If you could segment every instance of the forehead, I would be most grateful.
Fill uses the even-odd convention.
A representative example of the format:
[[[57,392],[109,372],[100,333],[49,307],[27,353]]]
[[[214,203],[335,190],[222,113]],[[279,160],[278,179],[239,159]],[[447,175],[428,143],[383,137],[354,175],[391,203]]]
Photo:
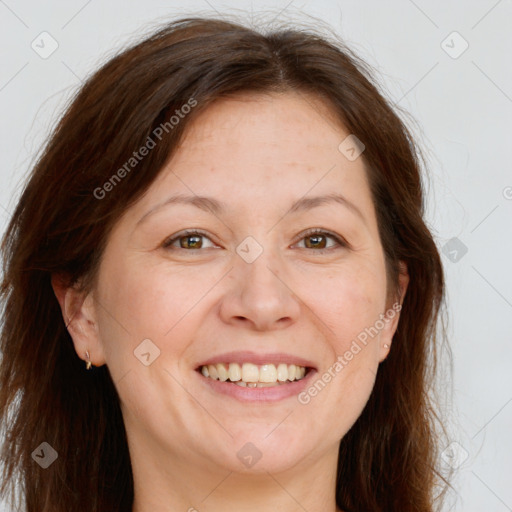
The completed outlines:
[[[333,109],[319,98],[306,93],[289,92],[270,94],[242,94],[217,100],[192,122],[188,126],[180,146],[198,151],[206,147],[210,150],[213,145],[222,147],[229,146],[234,150],[240,150],[250,153],[256,152],[263,157],[267,155],[267,149],[272,148],[271,154],[275,156],[278,148],[280,153],[287,154],[292,160],[307,156],[304,148],[321,149],[332,154],[337,150],[341,137],[349,134],[333,113]]]
[[[333,109],[319,98],[301,93],[282,93],[278,94],[243,95],[217,100],[188,125],[182,140],[162,173],[164,179],[167,171],[177,173],[181,178],[191,180],[200,186],[207,183],[211,186],[225,186],[227,179],[233,186],[242,181],[247,185],[258,186],[264,181],[269,185],[286,179],[292,188],[297,182],[297,193],[305,194],[304,182],[329,188],[336,183],[340,185],[352,175],[362,182],[366,180],[365,166],[362,157],[350,162],[339,150],[340,143],[350,134],[333,114]]]
[[[248,94],[216,100],[187,125],[183,137],[175,151],[137,207],[137,213],[164,201],[172,194],[207,196],[216,198],[237,214],[245,210],[254,215],[254,206],[259,206],[259,213],[277,214],[300,198],[337,193],[342,194],[357,205],[369,217],[373,217],[373,206],[367,181],[365,165],[362,157],[350,161],[339,149],[340,144],[350,134],[333,115],[331,107],[316,97],[299,93],[262,94]]]

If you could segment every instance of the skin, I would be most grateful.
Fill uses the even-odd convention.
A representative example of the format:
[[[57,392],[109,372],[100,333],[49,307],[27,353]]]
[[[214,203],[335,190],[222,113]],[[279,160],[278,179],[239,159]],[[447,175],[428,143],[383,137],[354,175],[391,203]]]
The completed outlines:
[[[337,148],[349,133],[331,117],[328,107],[313,97],[288,93],[231,98],[217,101],[188,126],[183,142],[142,199],[127,210],[114,228],[102,258],[95,288],[85,295],[52,281],[66,320],[73,319],[69,327],[78,356],[85,360],[87,350],[94,366],[107,364],[120,397],[134,473],[135,497],[133,512],[222,511],[228,502],[231,509],[246,512],[266,510],[290,511],[336,511],[335,480],[339,442],[361,413],[371,393],[379,363],[387,357],[398,320],[398,314],[307,404],[299,403],[296,396],[273,403],[248,404],[212,391],[194,369],[208,358],[228,351],[285,352],[313,361],[321,377],[347,351],[358,334],[374,324],[392,305],[386,298],[387,285],[384,256],[362,157],[350,162]],[[150,210],[176,193],[213,197],[224,204],[225,211],[214,214],[186,204],[167,204],[138,222]],[[293,202],[301,198],[330,194],[335,190],[359,208],[361,216],[342,204],[331,202],[303,211],[288,212]],[[134,351],[144,338],[152,340],[161,354],[147,367],[134,356]],[[253,263],[247,263],[235,250],[248,235],[254,238],[264,250]],[[163,242],[184,229],[206,230],[208,237],[192,240],[194,250],[180,246],[191,241],[187,236],[164,249]],[[260,461],[246,469],[236,454],[249,441],[262,453]],[[345,239],[348,245],[340,245],[332,238],[304,237],[304,230],[321,227]],[[400,275],[401,303],[409,280],[404,266]],[[326,242],[328,251],[319,251]]]

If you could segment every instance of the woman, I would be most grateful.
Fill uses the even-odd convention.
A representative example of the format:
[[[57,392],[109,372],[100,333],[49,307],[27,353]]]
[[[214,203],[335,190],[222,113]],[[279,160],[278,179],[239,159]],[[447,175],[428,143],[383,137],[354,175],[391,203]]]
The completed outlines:
[[[434,373],[436,325],[443,298],[443,274],[437,248],[423,220],[423,197],[417,148],[404,124],[378,91],[365,64],[340,43],[307,31],[284,30],[264,35],[232,22],[189,17],[175,22],[109,61],[85,83],[52,135],[23,192],[4,238],[3,316],[0,416],[6,435],[2,453],[4,466],[3,493],[18,477],[26,511],[154,511],[197,510],[420,511],[434,511],[442,490],[436,468],[435,415],[428,396]]]

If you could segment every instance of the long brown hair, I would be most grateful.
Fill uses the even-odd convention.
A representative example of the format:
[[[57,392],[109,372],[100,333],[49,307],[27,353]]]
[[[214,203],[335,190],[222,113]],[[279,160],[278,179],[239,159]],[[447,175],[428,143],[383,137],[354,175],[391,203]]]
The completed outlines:
[[[125,431],[116,389],[106,365],[87,373],[75,350],[50,283],[55,274],[71,285],[80,282],[86,290],[92,285],[110,230],[120,215],[147,190],[175,149],[186,125],[216,99],[243,92],[265,93],[293,91],[317,95],[330,105],[334,116],[365,145],[364,158],[377,215],[379,230],[392,288],[397,286],[400,259],[407,264],[410,280],[390,354],[380,367],[373,392],[361,416],[340,443],[336,495],[337,505],[345,511],[432,512],[441,486],[437,469],[436,417],[430,395],[435,370],[436,336],[444,294],[443,272],[437,248],[423,218],[422,155],[405,123],[379,90],[370,68],[342,42],[311,30],[283,28],[265,34],[231,21],[201,18],[185,18],[172,22],[148,38],[111,59],[82,86],[50,138],[23,191],[3,239],[4,278],[0,289],[3,305],[0,383],[0,424],[5,434],[0,461],[4,465],[0,495],[18,485],[27,512],[110,511],[132,510],[133,480]],[[107,197],[98,191],[162,125],[167,127],[153,149],[120,181],[111,181]],[[32,452],[44,441],[58,452],[58,460],[45,470],[33,461]],[[193,99],[197,104],[174,126],[169,122],[170,116]]]

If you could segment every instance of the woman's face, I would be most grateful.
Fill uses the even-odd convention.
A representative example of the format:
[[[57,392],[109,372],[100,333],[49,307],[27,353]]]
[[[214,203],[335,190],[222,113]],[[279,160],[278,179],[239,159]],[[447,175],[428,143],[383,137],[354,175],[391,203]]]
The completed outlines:
[[[93,365],[107,364],[119,394],[132,458],[149,458],[211,469],[276,473],[325,459],[336,461],[338,443],[360,415],[371,392],[380,361],[386,357],[399,314],[392,310],[390,322],[381,320],[393,303],[386,302],[387,287],[384,256],[363,161],[345,138],[351,134],[333,121],[326,106],[310,96],[290,95],[245,96],[217,101],[189,125],[180,147],[141,200],[127,210],[111,234],[100,265],[96,287],[83,304],[84,338],[74,337],[80,357],[89,349]],[[247,386],[231,382],[229,378],[253,382]]]

